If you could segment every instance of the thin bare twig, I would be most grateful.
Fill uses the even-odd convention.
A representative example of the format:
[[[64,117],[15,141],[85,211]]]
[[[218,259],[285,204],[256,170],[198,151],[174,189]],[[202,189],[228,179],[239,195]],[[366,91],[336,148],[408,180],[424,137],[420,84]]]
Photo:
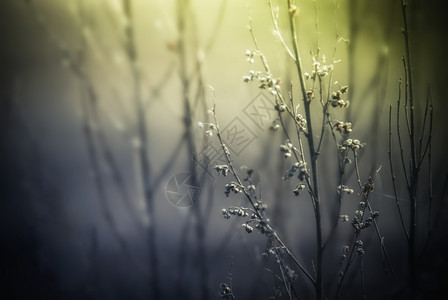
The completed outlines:
[[[392,134],[391,123],[392,106],[390,106],[389,115],[389,144],[388,142],[389,147],[388,151],[390,167],[391,175],[392,179],[392,183],[394,194],[395,200],[397,207],[400,219],[400,221],[406,237],[409,243],[409,234],[406,228],[403,217],[401,209],[397,192],[396,183],[396,177],[394,173],[392,154],[392,150],[391,139]]]

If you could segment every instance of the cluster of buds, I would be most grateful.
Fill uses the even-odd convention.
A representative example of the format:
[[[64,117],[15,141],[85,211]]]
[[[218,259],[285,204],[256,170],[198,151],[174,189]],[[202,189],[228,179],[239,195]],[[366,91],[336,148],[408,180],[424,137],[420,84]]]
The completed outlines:
[[[345,193],[349,194],[349,195],[355,192],[354,191],[354,190],[345,185],[339,185],[337,188],[337,190],[339,194],[344,192]]]
[[[264,252],[262,254],[263,257],[268,258],[270,256],[277,256],[277,252],[282,253],[284,253],[284,249],[281,247],[269,247],[271,248],[266,248]]]
[[[298,174],[298,178],[303,181],[308,174],[307,166],[306,162],[302,161],[298,162],[297,162],[290,167],[283,177],[283,180],[287,180],[293,177],[296,172],[299,171]],[[299,187],[302,188],[302,186]]]
[[[296,272],[287,266],[285,266],[285,276],[289,283],[293,282],[297,277],[297,276]]]
[[[283,154],[284,152],[284,157],[287,158],[291,157],[292,151],[290,150],[294,148],[293,147],[292,143],[288,142],[284,145],[280,145],[280,150]]]
[[[349,106],[349,101],[343,100],[342,98],[343,94],[347,93],[348,89],[348,88],[346,85],[339,90],[335,92],[332,93],[332,96],[330,102],[333,107],[338,107],[345,108]]]
[[[365,254],[365,250],[362,248],[363,244],[362,240],[358,240],[355,242],[356,248],[357,246],[357,251],[358,255],[363,255]]]
[[[362,189],[362,192],[364,196],[367,196],[369,193],[374,191],[374,182],[372,177],[369,177],[368,181],[365,183]]]
[[[367,222],[367,219],[366,222],[362,222],[360,218],[357,217],[359,216],[356,216],[352,219],[351,224],[357,233],[358,232],[366,228],[370,227],[371,223],[372,222]]]
[[[253,193],[257,190],[256,189],[255,185],[251,184],[247,187],[249,189],[247,190],[251,193]]]
[[[269,219],[262,219],[264,220],[260,220],[255,226],[255,228],[259,230],[262,234],[266,234],[269,237],[271,237],[274,232],[270,226],[269,223]]]
[[[259,88],[262,89],[268,89],[273,95],[277,95],[277,90],[281,89],[280,88],[280,80],[278,77],[277,79],[273,78],[271,74],[267,73],[263,73],[259,71],[255,71],[251,70],[248,75],[244,76],[243,79],[244,82],[255,81],[253,80],[258,79],[259,83]]]
[[[344,262],[347,257],[347,256],[349,253],[350,247],[346,245],[345,245],[343,246],[342,247],[342,253],[341,257],[342,263]]]
[[[298,7],[295,5],[291,5],[290,10],[289,8],[289,13],[294,16],[298,15],[299,11]]]
[[[249,73],[250,74],[243,77],[243,81],[247,83],[247,82],[252,81],[255,79],[260,77],[261,73],[260,71],[256,71],[250,70]]]
[[[308,72],[304,73],[304,76],[306,80],[310,79],[315,80],[317,75],[318,76],[321,77],[321,78],[326,76],[333,71],[334,67],[333,64],[327,65],[321,65],[321,63],[317,61],[314,61],[313,65],[314,69],[312,70],[311,74],[307,73]]]
[[[213,123],[205,123],[200,121],[199,120],[197,124],[199,128],[204,128],[206,130],[205,132],[207,136],[212,136],[214,131],[217,131],[217,128],[215,124]]]
[[[231,215],[235,216],[244,217],[248,216],[247,209],[240,207],[230,207],[226,209],[222,209],[222,213],[225,219],[229,219],[231,216]]]
[[[347,215],[340,215],[340,217],[343,221],[344,222],[348,222],[349,220],[349,216]]]
[[[225,283],[221,283],[220,285],[219,296],[223,299],[234,299],[234,296],[232,291],[230,287],[230,286]]]
[[[355,139],[348,139],[343,142],[344,143],[340,146],[340,150],[344,151],[342,150],[350,149],[354,151],[354,150],[359,149],[365,145],[363,144],[361,144],[359,140]]]
[[[247,58],[247,61],[250,63],[254,63],[255,61],[255,59],[254,58],[257,53],[256,51],[246,50],[245,56],[246,54]]]
[[[273,122],[272,123],[270,127],[270,130],[275,131],[277,131],[280,127],[279,123],[278,125],[275,121]]]
[[[229,169],[227,165],[217,165],[216,164],[215,169],[218,173],[218,174],[222,174],[223,176],[227,176],[229,171]]]
[[[301,114],[297,114],[295,118],[300,130],[304,132],[306,131],[307,127],[307,121]]]
[[[228,197],[231,192],[234,192],[235,194],[243,192],[239,184],[235,183],[236,182],[232,182],[225,185],[225,191],[224,191],[227,197]]]
[[[338,132],[345,134],[350,134],[348,133],[352,132],[352,124],[350,122],[336,121],[336,124],[334,126]]]
[[[277,95],[277,90],[280,89],[280,79],[277,78],[277,79],[272,78],[269,74],[265,77],[260,77],[259,80],[260,81],[259,88],[262,89],[268,89],[273,95]]]
[[[370,216],[363,222],[361,221],[362,219],[363,212],[362,210],[358,210],[354,212],[356,216],[353,218],[351,223],[355,230],[358,232],[362,230],[371,226],[375,218],[379,216],[379,213],[376,211],[370,212]]]
[[[305,184],[300,184],[298,185],[297,185],[293,192],[295,196],[299,196],[300,192],[304,190],[306,188]]]
[[[254,228],[248,224],[247,223],[243,223],[245,224],[242,224],[242,226],[246,231],[246,232],[250,233],[253,232]]]
[[[275,110],[281,113],[287,110],[285,109],[287,108],[285,104],[276,104],[274,108],[275,108]]]
[[[265,211],[267,209],[267,205],[262,203],[258,201],[254,203],[254,208],[258,211]]]
[[[346,260],[349,253],[350,247],[346,245],[343,245],[342,248],[342,252],[340,262],[340,266],[341,268],[338,274],[338,275],[340,278],[343,277],[344,273],[343,271],[343,267],[345,260]]]
[[[311,101],[312,98],[314,98],[314,93],[312,91],[308,91],[306,92],[307,100],[310,101]]]

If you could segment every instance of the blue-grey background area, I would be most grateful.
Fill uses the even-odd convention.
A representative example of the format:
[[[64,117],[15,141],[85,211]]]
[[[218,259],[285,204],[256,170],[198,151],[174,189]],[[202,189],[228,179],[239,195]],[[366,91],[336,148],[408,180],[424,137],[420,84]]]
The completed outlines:
[[[246,234],[238,218],[223,219],[221,209],[233,205],[246,205],[240,196],[225,197],[224,186],[228,181],[207,166],[200,154],[210,148],[220,151],[215,135],[208,137],[196,124],[212,117],[206,111],[211,108],[210,89],[204,88],[203,102],[193,103],[190,116],[193,125],[191,138],[198,156],[191,156],[183,136],[185,131],[184,100],[179,72],[181,65],[176,44],[179,37],[176,6],[180,3],[192,2],[186,22],[188,30],[197,30],[197,36],[187,35],[187,67],[191,73],[196,60],[201,62],[200,75],[204,86],[213,85],[217,100],[216,107],[221,129],[244,129],[247,135],[236,145],[231,135],[227,136],[237,170],[244,174],[244,166],[256,169],[273,224],[298,256],[311,270],[315,243],[314,219],[310,202],[293,197],[294,185],[280,180],[290,164],[277,149],[285,140],[281,132],[270,132],[272,111],[265,111],[262,123],[251,117],[252,105],[261,99],[272,99],[270,94],[257,88],[257,83],[244,83],[242,79],[251,69],[260,70],[262,65],[247,63],[244,53],[255,48],[247,28],[249,14],[262,49],[277,76],[297,83],[292,65],[273,30],[267,1],[132,1],[133,23],[148,141],[146,154],[149,158],[151,179],[159,184],[152,189],[154,210],[149,216],[143,189],[141,166],[131,70],[122,42],[126,25],[121,1],[6,0],[0,3],[1,44],[0,49],[0,212],[0,290],[5,299],[152,299],[154,281],[150,256],[155,255],[158,267],[156,276],[160,299],[217,299],[220,282],[227,282],[230,266],[234,291],[238,299],[267,299],[281,283],[267,269],[276,270],[276,266],[260,257],[266,246],[266,238],[257,232]],[[401,57],[404,51],[400,29],[402,25],[399,1],[319,1],[319,44],[329,61],[337,44],[335,80],[351,86],[350,116],[356,137],[368,144],[363,153],[363,179],[382,164],[373,200],[381,214],[380,223],[398,276],[392,280],[385,279],[379,262],[381,253],[375,248],[366,263],[366,286],[370,297],[398,298],[406,294],[407,266],[405,237],[400,229],[390,181],[387,152],[387,118],[390,104],[396,105],[399,78],[403,76]],[[429,84],[434,107],[433,148],[433,189],[434,193],[432,242],[419,263],[422,294],[437,296],[446,292],[448,259],[445,255],[447,211],[445,188],[448,165],[446,157],[447,70],[446,53],[447,12],[442,1],[410,1],[410,20],[417,106],[421,114]],[[201,178],[201,196],[194,206],[181,208],[171,204],[165,194],[169,179],[176,174],[191,171],[192,160]],[[313,1],[300,1],[299,38],[305,70],[311,70],[311,55],[317,42]],[[334,284],[342,245],[348,240],[352,228],[345,222],[325,264],[336,271],[334,278],[326,277],[325,287],[331,291]],[[322,192],[333,196],[336,185],[334,174],[335,160],[329,155],[321,159]],[[97,97],[91,103],[86,85],[70,68],[70,59],[81,62]],[[97,152],[97,169],[93,171],[86,129],[93,135],[93,146]],[[346,295],[359,294],[359,278],[354,274],[345,290]],[[349,197],[342,210],[351,216],[356,208],[356,197]],[[149,229],[155,227],[155,252],[148,249]],[[336,35],[352,41],[353,49],[343,42],[337,43]],[[422,206],[420,223],[426,224],[427,207]],[[222,153],[215,153],[213,163],[224,163]],[[100,177],[104,195],[101,201],[96,180]],[[287,37],[287,23],[284,19],[279,25]],[[82,106],[90,102],[90,120]],[[372,234],[367,241],[374,248],[377,242]],[[422,226],[418,236],[424,241],[426,228]],[[405,211],[410,208],[405,199],[401,202]],[[305,291],[313,291],[304,284],[297,285]],[[401,196],[407,198],[402,181]],[[335,147],[329,141],[323,148]]]

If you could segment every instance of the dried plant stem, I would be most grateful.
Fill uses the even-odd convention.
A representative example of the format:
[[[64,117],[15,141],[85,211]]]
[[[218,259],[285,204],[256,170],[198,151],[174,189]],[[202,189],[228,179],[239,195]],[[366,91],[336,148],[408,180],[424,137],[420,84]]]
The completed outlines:
[[[299,79],[307,123],[307,136],[309,152],[311,162],[312,190],[311,196],[314,208],[316,223],[316,246],[317,250],[316,271],[316,286],[315,284],[316,299],[322,299],[322,291],[323,287],[322,282],[322,260],[323,256],[322,237],[322,230],[319,199],[318,192],[317,155],[315,147],[310,106],[311,102],[307,95],[307,91],[301,63],[295,20],[295,15],[297,8],[295,5],[293,0],[288,0],[289,20],[291,36],[293,44],[293,50],[295,58],[295,63]]]
[[[364,267],[364,256],[362,256],[361,259],[361,281],[362,297],[364,300],[368,299],[367,298],[365,283],[365,277],[364,272],[365,274]]]
[[[406,228],[406,227],[400,205],[396,186],[396,177],[394,173],[393,163],[392,156],[392,150],[391,139],[392,133],[391,124],[392,106],[390,106],[389,115],[389,144],[388,142],[389,147],[388,151],[390,167],[392,180],[392,184],[394,193],[395,200],[400,219],[401,225],[405,234],[406,238],[409,243],[409,234]]]
[[[387,271],[386,262],[389,267],[394,275],[395,275],[395,273],[393,269],[390,261],[389,256],[384,244],[384,237],[382,236],[377,223],[376,219],[373,219],[373,222],[374,226],[378,239],[380,242],[381,249],[383,254],[383,264],[385,272],[387,275]],[[361,190],[364,188],[361,182],[361,180],[359,170],[358,156],[357,151],[354,151],[354,157],[355,171],[357,179],[357,181]],[[369,199],[370,192],[367,194],[363,193],[364,200],[369,210],[369,212],[373,212],[372,206],[371,205]],[[381,170],[382,166],[380,166],[375,172],[374,176],[373,176],[372,180],[374,180],[376,176],[379,172]]]
[[[405,101],[409,101],[410,109],[409,116],[410,120],[409,127],[410,151],[411,156],[410,163],[410,179],[409,194],[411,202],[410,219],[409,243],[408,248],[408,255],[410,271],[410,277],[411,289],[413,297],[416,297],[417,282],[416,275],[417,272],[416,267],[415,253],[416,241],[417,217],[417,191],[419,171],[416,160],[415,131],[415,114],[413,88],[412,63],[411,62],[410,46],[409,31],[406,7],[407,7],[405,0],[401,0],[401,5],[404,25],[403,32],[405,44],[406,58],[404,62],[406,67],[407,76],[406,89],[410,93]]]
[[[227,148],[221,135],[219,124],[216,115],[216,99],[212,90],[212,98],[214,102],[213,110],[214,122],[216,129],[216,134],[222,149],[231,174],[235,179],[242,191],[244,195],[249,202],[256,216],[261,220],[265,220],[261,214],[258,208],[255,207],[253,200],[251,196],[244,186],[238,174],[234,168],[230,156],[230,154]],[[315,287],[316,285],[316,281],[289,249],[280,238],[276,231],[274,230],[268,225],[272,232],[272,237],[285,251],[290,258],[297,266]]]

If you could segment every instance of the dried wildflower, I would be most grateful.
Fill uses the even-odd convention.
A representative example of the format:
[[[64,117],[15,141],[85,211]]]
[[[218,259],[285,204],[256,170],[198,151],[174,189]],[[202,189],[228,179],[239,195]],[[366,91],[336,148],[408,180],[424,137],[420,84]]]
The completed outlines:
[[[285,174],[282,178],[286,181],[287,180],[293,177],[296,171],[297,171],[299,167],[299,163],[296,163],[292,165]]]
[[[297,114],[295,119],[296,119],[298,125],[300,130],[304,132],[306,131],[307,127],[307,121],[301,114]]]
[[[336,130],[344,134],[348,134],[348,133],[352,132],[352,124],[349,122],[336,121],[335,125],[333,126],[337,129]]]
[[[270,130],[275,131],[277,131],[280,127],[280,125],[274,122],[273,122],[271,126],[270,125]]]
[[[258,211],[265,211],[267,209],[267,205],[260,202],[256,202],[255,201],[254,206]]]
[[[354,190],[349,188],[348,186],[344,185],[339,185],[337,188],[337,190],[339,194],[343,192],[348,193],[346,194],[350,194],[354,193]]]
[[[300,191],[302,191],[306,188],[305,184],[300,184],[298,185],[297,185],[293,192],[295,196],[299,196]]]
[[[364,196],[367,196],[369,193],[374,191],[374,182],[372,178],[373,177],[369,177],[368,181],[365,183],[362,189],[362,192]]]
[[[298,166],[299,170],[298,178],[303,181],[308,175],[307,166],[306,162],[301,161]]]
[[[241,193],[242,191],[238,184],[232,182],[225,185],[225,193],[227,197],[228,197],[231,192],[237,193]]]
[[[249,233],[252,233],[254,228],[246,223],[245,223],[243,225],[242,223],[242,227]]]
[[[365,254],[365,250],[361,247],[358,247],[357,250],[358,255],[364,255]]]
[[[365,224],[361,222],[357,216],[356,216],[352,219],[351,224],[355,230],[356,231],[358,232],[365,228],[366,228]]]
[[[299,12],[299,10],[297,6],[295,5],[291,5],[290,10],[289,8],[289,13],[294,16],[297,16]]]
[[[287,266],[285,266],[285,273],[286,277],[289,282],[293,282],[297,277],[297,275],[295,271],[291,269]]]
[[[361,143],[359,140],[355,139],[348,139],[343,142],[344,143],[340,146],[340,150],[343,150],[350,149],[354,151],[357,149],[361,149],[359,148],[364,147],[365,144]]]
[[[225,219],[229,219],[231,216],[228,211],[227,209],[222,209],[222,213]]]
[[[314,97],[314,93],[311,91],[307,91],[306,95],[308,100],[310,100]]]
[[[340,215],[340,217],[344,222],[348,222],[349,220],[349,216],[347,215]]]
[[[220,285],[219,296],[223,299],[234,299],[234,296],[232,291],[230,287],[230,286],[225,283],[221,283]]]
[[[271,237],[273,233],[273,231],[271,227],[269,225],[269,219],[262,219],[264,220],[260,220],[255,226],[255,228],[259,230],[262,234],[266,234],[269,237]]]
[[[197,124],[199,128],[203,128],[204,127],[204,123],[200,121],[198,121]]]
[[[274,108],[279,112],[283,112],[286,111],[286,105],[284,104],[276,104]]]
[[[228,219],[232,216],[230,215],[242,217],[246,217],[250,214],[247,213],[248,208],[238,207],[230,207],[226,209],[222,209],[222,212],[224,216],[224,218]]]
[[[341,100],[342,98],[342,92],[340,91],[336,91],[338,92],[333,92],[332,95],[332,99],[335,100]]]
[[[254,57],[254,56],[256,53],[255,51],[247,50],[246,51],[245,55],[247,56],[247,60],[249,63],[253,63],[255,62]]]
[[[370,212],[370,215],[373,217],[371,218],[375,218],[379,216],[379,212],[377,211],[372,211],[374,212]]]
[[[217,165],[216,164],[215,169],[218,173],[219,174],[220,172],[223,176],[227,176],[229,171],[229,169],[227,165]]]
[[[321,77],[327,76],[331,70],[332,68],[328,66],[324,65],[323,67],[318,70],[318,75]]]
[[[290,145],[282,145],[284,144],[280,145],[280,151],[284,153],[284,157],[287,158],[291,156],[291,148],[293,148],[288,146]],[[288,144],[290,144],[289,142]]]
[[[343,100],[342,98],[342,94],[344,93],[340,92],[342,91],[332,92],[332,98],[330,101],[330,105],[331,103],[332,107],[336,107],[347,108],[349,105],[349,101]]]
[[[208,136],[213,136],[213,132],[210,130],[208,130],[204,133]]]

